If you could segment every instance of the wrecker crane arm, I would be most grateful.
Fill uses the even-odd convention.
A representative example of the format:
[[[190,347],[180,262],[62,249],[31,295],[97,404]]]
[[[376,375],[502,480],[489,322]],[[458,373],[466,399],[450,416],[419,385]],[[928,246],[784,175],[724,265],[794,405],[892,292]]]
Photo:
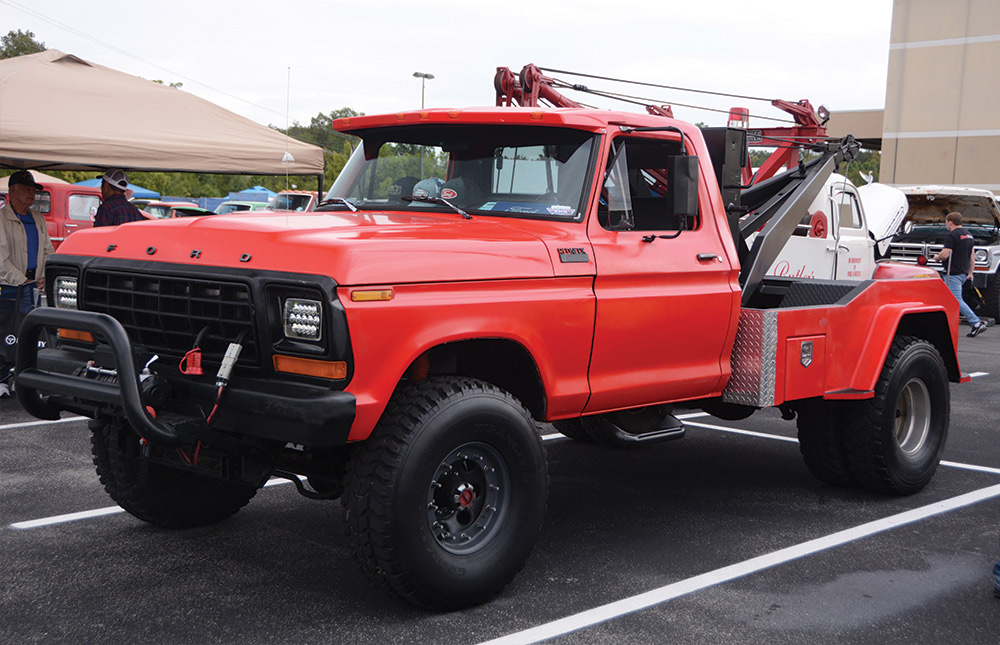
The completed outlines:
[[[742,263],[739,279],[743,288],[742,303],[745,307],[758,291],[768,269],[774,262],[801,220],[801,215],[816,197],[826,181],[840,163],[855,159],[861,146],[849,135],[837,144],[827,144],[827,148],[818,158],[806,163],[800,163],[797,169],[788,171],[743,191],[741,198],[751,214],[739,223],[739,240],[746,240],[753,231],[759,231]]]

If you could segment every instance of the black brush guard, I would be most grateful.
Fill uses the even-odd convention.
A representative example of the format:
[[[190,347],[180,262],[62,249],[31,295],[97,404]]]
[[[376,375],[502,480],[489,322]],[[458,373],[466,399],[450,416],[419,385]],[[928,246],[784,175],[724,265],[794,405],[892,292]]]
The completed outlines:
[[[164,423],[148,413],[140,391],[139,370],[135,363],[132,343],[122,324],[108,314],[44,307],[33,310],[23,320],[20,331],[15,372],[16,396],[26,411],[41,419],[56,420],[63,409],[75,409],[73,405],[55,404],[46,394],[111,405],[121,409],[132,428],[148,441],[166,445],[183,445],[191,442],[192,432],[209,431],[203,419],[187,418],[178,423]],[[232,381],[227,392],[235,418],[230,429],[263,438],[313,446],[332,446],[345,444],[355,412],[355,398],[351,393],[305,384],[286,385],[279,392],[267,381],[246,382],[245,388]],[[46,327],[68,328],[100,335],[110,345],[117,372],[117,382],[105,382],[39,368],[38,337]],[[190,390],[194,388],[207,392],[215,389],[210,383],[178,383]]]

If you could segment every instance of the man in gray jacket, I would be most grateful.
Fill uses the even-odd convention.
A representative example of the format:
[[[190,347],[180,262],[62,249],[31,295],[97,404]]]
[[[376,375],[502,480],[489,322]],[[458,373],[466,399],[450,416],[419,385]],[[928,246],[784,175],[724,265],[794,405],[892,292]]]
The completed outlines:
[[[36,182],[29,171],[21,170],[11,175],[8,182],[8,200],[0,209],[0,308],[8,309],[25,313],[34,306],[32,283],[37,283],[39,290],[44,292],[44,261],[54,252],[43,215],[31,210],[37,191],[43,187]],[[0,398],[9,395],[9,389],[6,383],[10,369],[10,365],[0,365]],[[0,343],[10,337],[16,337],[17,329],[0,329]],[[18,287],[27,284],[30,288],[22,289],[22,299],[17,299]],[[12,319],[16,316],[6,316]]]

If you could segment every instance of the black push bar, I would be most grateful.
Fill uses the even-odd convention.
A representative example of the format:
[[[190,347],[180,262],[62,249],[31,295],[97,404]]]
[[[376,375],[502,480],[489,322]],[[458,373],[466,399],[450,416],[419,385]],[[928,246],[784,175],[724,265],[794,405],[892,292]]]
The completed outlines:
[[[180,445],[186,442],[173,430],[162,424],[148,414],[142,401],[139,388],[138,373],[131,349],[131,343],[125,330],[117,320],[106,314],[44,307],[34,309],[22,321],[18,340],[15,373],[16,393],[19,401],[26,411],[39,418],[54,420],[59,418],[59,411],[44,399],[40,391],[56,392],[89,400],[121,405],[132,428],[144,439],[168,445]],[[118,383],[103,382],[44,371],[37,368],[38,340],[44,327],[58,327],[100,334],[110,345],[117,369]]]

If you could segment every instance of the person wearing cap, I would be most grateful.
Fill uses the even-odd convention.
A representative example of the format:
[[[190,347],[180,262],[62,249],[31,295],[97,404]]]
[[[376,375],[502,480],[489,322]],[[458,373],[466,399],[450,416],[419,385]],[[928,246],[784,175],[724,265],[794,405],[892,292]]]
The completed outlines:
[[[43,188],[34,179],[29,171],[22,170],[10,175],[8,182],[8,200],[0,209],[0,309],[25,313],[35,307],[35,290],[32,286],[37,283],[39,291],[44,291],[44,271],[46,258],[54,252],[53,246],[48,234],[44,216],[30,209],[36,198],[36,191]],[[11,366],[0,355],[0,399],[10,396]],[[0,334],[4,340],[17,335],[17,329],[2,328]],[[17,325],[18,316],[4,316],[1,328],[12,322]],[[33,288],[21,289],[21,297],[18,301],[18,290],[24,284]]]
[[[37,191],[43,188],[34,179],[29,171],[21,170],[11,175],[8,184],[9,199],[0,209],[0,285],[16,287],[36,280],[40,290],[44,290],[44,262],[54,251],[43,215],[31,210]]]
[[[137,207],[128,201],[126,193],[128,189],[128,178],[124,170],[118,169],[110,169],[101,178],[102,203],[95,214],[94,221],[94,227],[118,225],[133,221],[140,221],[145,219]]]

